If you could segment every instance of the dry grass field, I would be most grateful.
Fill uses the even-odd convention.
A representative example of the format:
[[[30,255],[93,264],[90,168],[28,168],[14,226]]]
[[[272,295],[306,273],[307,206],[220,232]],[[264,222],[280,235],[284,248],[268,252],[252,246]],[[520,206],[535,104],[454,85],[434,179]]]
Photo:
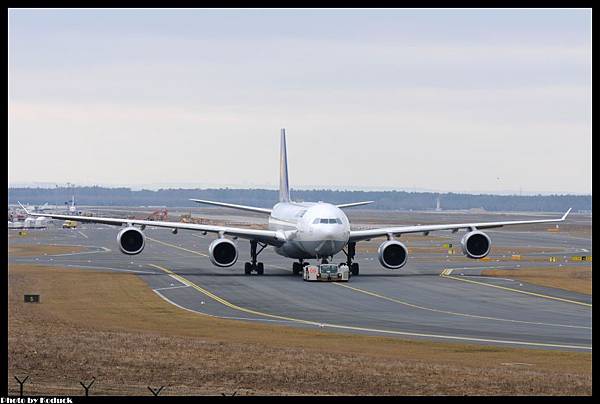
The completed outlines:
[[[552,267],[530,268],[511,270],[486,270],[482,271],[482,275],[502,277],[509,277],[533,284],[572,291],[590,295],[592,294],[592,264],[588,266],[574,266]]]
[[[167,303],[150,290],[136,275],[29,265],[10,265],[9,270],[9,389],[12,394],[19,392],[13,376],[31,375],[25,386],[25,394],[66,395],[81,395],[84,391],[78,383],[96,377],[96,382],[90,391],[92,395],[120,394],[151,395],[146,386],[167,386],[161,395],[218,395],[222,393],[242,395],[309,395],[316,394],[341,395],[592,395],[591,353],[548,351],[399,339],[395,338],[340,334],[281,326],[217,319],[181,310]],[[23,303],[23,294],[33,290],[41,294],[41,304]]]

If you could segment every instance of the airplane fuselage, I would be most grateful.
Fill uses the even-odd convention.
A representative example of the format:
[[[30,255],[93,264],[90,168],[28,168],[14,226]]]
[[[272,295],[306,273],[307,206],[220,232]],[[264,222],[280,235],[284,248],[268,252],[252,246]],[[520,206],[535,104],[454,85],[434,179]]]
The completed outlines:
[[[293,238],[285,241],[283,245],[275,248],[276,253],[285,257],[297,259],[319,258],[333,256],[344,248],[348,242],[350,233],[350,223],[344,212],[334,205],[327,203],[307,203],[282,202],[275,205],[269,217],[269,230],[295,231]]]

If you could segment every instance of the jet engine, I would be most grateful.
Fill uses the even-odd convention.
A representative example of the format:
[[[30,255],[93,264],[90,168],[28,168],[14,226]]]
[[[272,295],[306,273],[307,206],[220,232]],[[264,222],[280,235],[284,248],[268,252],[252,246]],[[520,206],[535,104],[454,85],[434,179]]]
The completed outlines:
[[[480,231],[472,231],[465,234],[461,240],[461,244],[464,255],[474,259],[480,259],[485,257],[489,254],[491,245],[491,241],[489,237],[484,233]]]
[[[130,255],[135,255],[140,253],[144,249],[145,245],[145,237],[142,231],[132,226],[130,226],[123,229],[118,233],[117,238],[117,242],[122,253]]]
[[[394,240],[388,240],[381,244],[378,249],[378,259],[382,266],[389,269],[398,269],[402,267],[406,264],[408,255],[408,251],[404,244],[398,241]]]
[[[236,244],[232,241],[228,239],[224,238],[219,238],[210,243],[209,250],[209,257],[212,263],[217,266],[222,267],[229,267],[233,265],[237,261],[238,255],[238,250]]]

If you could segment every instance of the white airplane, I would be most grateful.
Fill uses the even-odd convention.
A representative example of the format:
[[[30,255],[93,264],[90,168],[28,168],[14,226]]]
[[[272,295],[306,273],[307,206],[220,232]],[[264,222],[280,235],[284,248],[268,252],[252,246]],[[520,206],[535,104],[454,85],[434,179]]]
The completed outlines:
[[[40,206],[32,205],[28,205],[27,208],[32,211],[35,212],[41,212],[51,210],[53,210],[57,208],[54,206],[49,205],[47,201],[44,205],[38,205]]]
[[[68,209],[70,213],[76,213],[75,199],[73,194],[71,204],[69,205],[69,209]]]
[[[387,227],[365,230],[351,230],[350,222],[342,209],[368,204],[373,201],[349,203],[336,205],[322,202],[292,202],[289,189],[285,129],[281,129],[279,202],[271,209],[195,199],[190,199],[195,202],[264,214],[268,219],[269,230],[262,230],[221,226],[159,221],[49,214],[43,216],[59,219],[124,226],[117,236],[117,243],[124,254],[133,255],[141,253],[145,246],[144,230],[146,226],[169,228],[175,234],[180,230],[185,230],[215,233],[218,237],[208,246],[209,257],[214,266],[229,267],[235,264],[238,258],[237,238],[250,240],[250,261],[245,263],[245,273],[250,275],[253,271],[263,275],[264,265],[256,259],[266,246],[272,246],[277,254],[299,261],[293,263],[293,274],[301,273],[306,259],[321,259],[325,264],[338,252],[343,251],[352,275],[359,275],[359,264],[354,262],[356,242],[381,237],[387,237],[378,248],[378,259],[382,266],[389,269],[400,269],[407,263],[408,253],[406,246],[395,238],[407,233],[422,233],[427,236],[431,231],[450,230],[455,233],[462,229],[468,231],[461,239],[462,252],[470,258],[479,259],[486,257],[490,253],[491,239],[480,230],[510,225],[561,222],[565,220],[571,209],[558,219],[451,224]],[[31,216],[42,216],[30,212]]]
[[[77,210],[77,208],[75,204],[75,197],[73,194],[72,199],[72,200],[69,206],[68,207],[68,212],[71,214],[77,215],[81,215],[82,213],[82,212]],[[66,201],[65,204],[67,203]]]

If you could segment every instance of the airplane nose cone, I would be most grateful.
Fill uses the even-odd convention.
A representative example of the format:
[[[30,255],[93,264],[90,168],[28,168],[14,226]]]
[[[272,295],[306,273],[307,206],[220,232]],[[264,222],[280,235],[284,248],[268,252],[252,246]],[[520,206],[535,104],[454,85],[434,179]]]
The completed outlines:
[[[348,233],[340,226],[333,226],[330,228],[326,229],[325,228],[321,234],[323,240],[334,241],[347,241]]]
[[[332,228],[328,228],[323,231],[323,238],[326,240],[334,240],[337,238],[339,238],[339,233],[337,230],[337,229]]]
[[[321,229],[320,236],[321,243],[317,248],[317,252],[321,255],[332,255],[338,252],[343,248],[347,241],[348,235],[341,226],[332,226],[330,227]]]
[[[333,255],[340,251],[346,243],[343,241],[335,240],[329,239],[331,240],[324,240],[320,243],[316,249],[317,253],[322,256]]]

